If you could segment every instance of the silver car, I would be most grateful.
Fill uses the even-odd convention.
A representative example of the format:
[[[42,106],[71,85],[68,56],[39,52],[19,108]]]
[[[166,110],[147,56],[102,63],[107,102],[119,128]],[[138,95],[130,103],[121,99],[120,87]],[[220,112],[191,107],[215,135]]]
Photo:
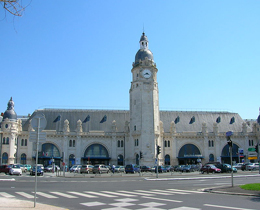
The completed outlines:
[[[95,165],[93,168],[93,174],[97,173],[101,174],[102,173],[109,173],[109,168],[104,165]]]
[[[12,164],[9,170],[9,174],[12,175],[17,175],[21,176],[22,174],[22,170],[20,166],[21,165],[15,164],[13,166]]]

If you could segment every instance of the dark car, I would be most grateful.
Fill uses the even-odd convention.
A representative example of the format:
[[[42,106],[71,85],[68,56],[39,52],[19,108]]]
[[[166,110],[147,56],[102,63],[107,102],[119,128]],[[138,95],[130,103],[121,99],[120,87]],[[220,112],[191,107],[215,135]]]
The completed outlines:
[[[200,170],[202,174],[206,172],[207,173],[220,173],[221,171],[222,170],[218,168],[214,165],[204,165]]]
[[[126,175],[128,173],[139,173],[140,171],[140,167],[138,165],[134,164],[129,164],[125,166],[125,171]]]
[[[140,167],[141,171],[142,172],[151,172],[151,167],[147,166],[142,166]]]
[[[223,173],[226,172],[230,173],[232,171],[231,166],[232,165],[226,164],[219,164],[215,165],[217,168],[221,169],[222,174]]]
[[[166,167],[164,166],[158,166],[158,173],[166,173],[167,171]],[[154,169],[155,171],[153,172],[157,173],[157,166],[155,166]]]
[[[182,172],[192,172],[193,170],[191,166],[192,165],[186,165],[182,167]]]
[[[41,166],[37,166],[37,170],[35,166],[33,166],[30,172],[30,175],[33,176],[34,176],[36,172],[38,177],[38,175],[41,176],[42,174],[42,177],[44,172]]]
[[[0,168],[0,173],[3,173],[8,174],[9,172],[10,166],[6,165],[1,165]]]

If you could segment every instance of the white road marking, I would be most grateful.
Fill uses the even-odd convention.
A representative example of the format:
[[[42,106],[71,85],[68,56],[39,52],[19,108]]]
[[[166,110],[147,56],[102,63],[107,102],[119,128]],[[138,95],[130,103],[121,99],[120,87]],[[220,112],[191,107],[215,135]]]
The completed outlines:
[[[59,192],[50,192],[50,193],[58,195],[63,197],[70,198],[78,198],[78,197],[67,194]]]
[[[87,194],[83,193],[76,192],[70,191],[66,191],[69,193],[80,196],[90,198],[97,198],[97,196]]]
[[[34,196],[24,192],[15,192],[18,194],[27,198],[34,198]]]
[[[12,195],[5,192],[0,192],[0,195],[6,198],[11,198],[16,197]]]
[[[235,207],[226,206],[216,205],[208,204],[204,204],[204,206],[207,206],[219,208],[227,209],[242,210],[257,210],[255,209],[250,209]]]
[[[88,193],[100,196],[109,197],[117,197],[119,196],[110,195],[103,193],[96,192],[88,191],[84,191],[84,193]]]

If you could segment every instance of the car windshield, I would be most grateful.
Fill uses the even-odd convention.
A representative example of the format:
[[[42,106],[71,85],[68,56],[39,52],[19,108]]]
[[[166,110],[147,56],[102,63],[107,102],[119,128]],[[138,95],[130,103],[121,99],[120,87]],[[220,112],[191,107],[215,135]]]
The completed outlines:
[[[18,165],[13,165],[13,168],[20,168],[20,166]]]

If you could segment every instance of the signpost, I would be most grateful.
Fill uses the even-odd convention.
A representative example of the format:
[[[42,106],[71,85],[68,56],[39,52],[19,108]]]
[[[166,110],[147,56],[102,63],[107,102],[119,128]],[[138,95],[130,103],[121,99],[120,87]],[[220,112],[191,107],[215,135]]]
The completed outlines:
[[[41,133],[42,130],[46,128],[47,122],[43,113],[38,113],[32,118],[31,122],[32,128],[37,131],[35,132],[31,132],[30,135],[30,141],[36,141],[36,155],[35,172],[35,184],[34,201],[34,207],[36,207],[36,201],[37,183],[37,175],[38,157],[38,153],[39,141],[41,138],[41,142],[46,141],[46,133]]]
[[[228,131],[227,133],[226,131],[226,136],[228,145],[229,145],[230,156],[230,160],[231,164],[230,162],[231,168],[231,182],[233,188],[233,171],[232,156],[232,147],[233,143],[232,142],[231,137],[233,134],[233,132],[232,131]]]

